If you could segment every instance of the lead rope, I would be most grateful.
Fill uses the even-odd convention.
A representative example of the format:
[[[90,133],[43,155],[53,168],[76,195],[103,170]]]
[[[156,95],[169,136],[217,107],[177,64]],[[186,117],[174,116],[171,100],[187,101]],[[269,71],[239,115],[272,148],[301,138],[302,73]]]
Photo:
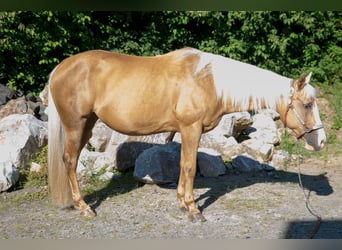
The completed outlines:
[[[316,235],[320,226],[322,219],[319,213],[318,213],[311,207],[309,199],[310,195],[310,190],[307,194],[305,191],[305,189],[302,182],[300,164],[299,143],[297,139],[297,163],[299,184],[303,191],[306,207],[310,214],[316,217],[317,221],[308,238],[311,239]]]

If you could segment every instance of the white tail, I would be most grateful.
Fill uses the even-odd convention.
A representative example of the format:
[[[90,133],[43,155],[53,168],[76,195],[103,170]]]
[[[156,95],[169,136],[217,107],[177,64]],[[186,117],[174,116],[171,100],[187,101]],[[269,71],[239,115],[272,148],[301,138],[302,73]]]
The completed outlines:
[[[72,198],[70,186],[65,166],[63,161],[64,141],[64,135],[62,126],[61,121],[51,94],[50,87],[50,80],[49,82],[49,87],[48,110],[48,174],[49,188],[52,202],[59,207],[65,208],[73,205]],[[51,73],[50,78],[51,79],[53,73]]]

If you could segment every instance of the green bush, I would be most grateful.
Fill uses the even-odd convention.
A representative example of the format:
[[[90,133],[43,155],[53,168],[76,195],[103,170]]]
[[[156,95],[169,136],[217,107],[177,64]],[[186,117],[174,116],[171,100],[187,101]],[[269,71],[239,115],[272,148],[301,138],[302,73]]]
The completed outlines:
[[[0,82],[9,86],[14,89],[19,89],[26,93],[30,92],[36,93],[42,90],[52,69],[64,58],[79,52],[91,49],[102,49],[137,55],[152,55],[159,54],[187,46],[190,46],[260,66],[290,77],[297,77],[304,71],[314,71],[315,75],[314,79],[318,82],[341,83],[341,43],[342,39],[341,26],[341,12],[321,11],[308,12],[298,11],[293,12],[261,11],[254,12],[240,11],[221,12],[211,11],[192,11],[180,12],[174,11],[152,12],[55,12],[49,11],[37,12],[19,11],[17,12],[0,12]]]

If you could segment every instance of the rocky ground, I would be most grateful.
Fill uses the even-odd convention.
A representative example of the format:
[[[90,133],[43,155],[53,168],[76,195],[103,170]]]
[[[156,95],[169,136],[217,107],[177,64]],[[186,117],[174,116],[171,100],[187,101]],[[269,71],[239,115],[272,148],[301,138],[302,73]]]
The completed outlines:
[[[86,198],[96,209],[98,216],[91,220],[82,219],[77,210],[61,210],[51,207],[43,187],[0,193],[0,234],[2,239],[42,238],[47,239],[167,239],[260,239],[307,238],[316,224],[316,218],[309,213],[306,207],[302,189],[298,186],[297,165],[293,163],[283,169],[270,172],[242,173],[235,173],[230,171],[225,175],[215,178],[197,177],[194,190],[197,204],[208,221],[201,223],[190,223],[186,215],[179,211],[176,196],[175,185],[164,186],[152,185],[137,185],[130,173],[123,178],[115,179],[104,188],[89,194]],[[322,222],[314,238],[342,238],[342,172],[341,167],[342,155],[307,158],[301,165],[302,179],[306,192],[310,191],[310,205],[322,216]]]

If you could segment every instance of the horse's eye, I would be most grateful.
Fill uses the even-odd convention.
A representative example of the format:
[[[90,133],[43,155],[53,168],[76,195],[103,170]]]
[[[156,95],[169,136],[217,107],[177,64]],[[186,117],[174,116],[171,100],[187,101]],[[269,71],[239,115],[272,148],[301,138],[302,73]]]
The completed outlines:
[[[312,103],[307,103],[303,104],[303,105],[305,109],[311,109],[313,105]]]

